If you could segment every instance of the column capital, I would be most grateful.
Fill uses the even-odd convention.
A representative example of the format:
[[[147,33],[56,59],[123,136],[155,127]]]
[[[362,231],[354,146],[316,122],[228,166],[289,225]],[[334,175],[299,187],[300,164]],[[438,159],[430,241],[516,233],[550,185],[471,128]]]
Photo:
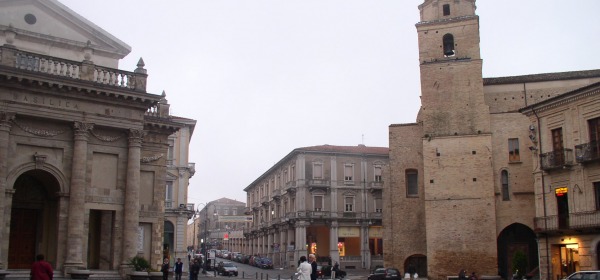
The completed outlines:
[[[12,121],[15,119],[15,115],[17,114],[10,112],[0,111],[0,130],[4,130],[9,131],[12,125]]]
[[[147,132],[142,129],[130,129],[129,132],[129,141],[130,145],[140,145],[143,139],[147,134]]]
[[[90,130],[92,130],[94,126],[94,124],[92,123],[81,122],[75,121],[73,126],[75,134],[74,134],[76,138],[79,137],[84,137],[86,141],[87,139],[87,138],[89,135]]]

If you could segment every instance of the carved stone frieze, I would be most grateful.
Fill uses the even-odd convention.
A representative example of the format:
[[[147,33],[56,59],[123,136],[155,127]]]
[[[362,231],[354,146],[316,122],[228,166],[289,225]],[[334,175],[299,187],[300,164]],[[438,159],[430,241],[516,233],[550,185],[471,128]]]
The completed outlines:
[[[47,155],[40,155],[36,152],[33,156],[35,164],[35,168],[38,169],[44,168],[43,167],[46,161],[47,157]]]
[[[93,136],[101,141],[106,142],[113,142],[118,140],[122,138],[122,135],[117,136],[113,136],[101,135],[95,132],[93,131],[95,130],[91,130],[90,132]]]
[[[18,127],[22,129],[24,131],[31,134],[42,137],[52,137],[62,134],[66,131],[62,130],[50,130],[33,128],[23,125],[18,122],[14,120],[12,122]]]
[[[146,163],[153,162],[158,160],[164,156],[164,154],[158,154],[160,155],[156,155],[148,157],[143,157],[139,160],[143,163]]]

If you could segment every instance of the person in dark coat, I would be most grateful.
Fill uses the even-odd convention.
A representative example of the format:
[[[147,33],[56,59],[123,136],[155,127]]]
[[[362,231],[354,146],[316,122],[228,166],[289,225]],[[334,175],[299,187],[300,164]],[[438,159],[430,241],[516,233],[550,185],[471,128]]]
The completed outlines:
[[[33,263],[30,273],[30,279],[33,280],[52,280],[53,278],[53,271],[52,267],[49,263],[44,260],[44,255],[40,254],[36,256],[36,262]]]
[[[316,258],[314,254],[309,254],[309,259],[308,261],[311,265],[312,269],[311,276],[311,280],[316,280],[317,278],[318,273],[317,268]]]
[[[176,280],[181,280],[181,278],[183,270],[183,263],[181,260],[181,258],[177,258],[177,262],[176,262],[174,267],[175,277]]]
[[[169,269],[170,267],[169,263],[169,259],[167,258],[165,258],[161,267],[161,271],[163,275],[163,280],[168,280]]]

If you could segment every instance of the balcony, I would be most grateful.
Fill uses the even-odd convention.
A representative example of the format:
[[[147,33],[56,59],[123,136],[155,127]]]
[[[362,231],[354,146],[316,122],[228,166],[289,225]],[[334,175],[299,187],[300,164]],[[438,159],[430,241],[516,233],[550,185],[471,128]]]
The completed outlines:
[[[279,189],[275,189],[272,191],[272,195],[273,199],[279,200],[281,197],[281,190]]]
[[[325,191],[329,189],[331,185],[330,181],[329,180],[319,179],[314,179],[312,180],[308,180],[308,182],[307,184],[309,188],[309,191],[312,191],[318,189],[325,190]]]
[[[296,189],[296,181],[289,181],[285,183],[284,190],[282,191],[293,193],[295,193]]]
[[[535,232],[555,231],[562,230],[575,230],[594,229],[600,227],[600,211],[588,211],[586,212],[571,213],[568,215],[557,215],[542,217],[536,217],[534,221]]]
[[[540,155],[542,163],[540,168],[545,171],[548,171],[565,168],[569,167],[573,165],[573,153],[572,149],[561,149],[563,150],[558,150],[546,153]]]
[[[67,78],[73,80],[87,81],[117,88],[126,89],[142,92],[146,92],[146,76],[143,61],[138,62],[138,69],[134,72],[130,72],[98,66],[88,61],[79,62],[22,51],[14,48],[0,47],[0,51],[2,55],[0,64],[22,70]]]
[[[591,141],[593,142],[576,145],[575,150],[576,162],[581,163],[586,163],[600,160],[600,141]]]
[[[261,200],[262,205],[267,206],[268,206],[270,198],[268,195],[266,195],[262,197]]]

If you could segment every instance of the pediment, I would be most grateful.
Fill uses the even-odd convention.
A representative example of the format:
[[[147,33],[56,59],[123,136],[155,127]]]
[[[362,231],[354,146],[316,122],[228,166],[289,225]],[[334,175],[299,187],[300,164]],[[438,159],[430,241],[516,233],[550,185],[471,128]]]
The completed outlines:
[[[16,34],[14,44],[17,48],[41,54],[79,61],[83,61],[83,49],[89,41],[94,53],[91,60],[97,64],[115,68],[118,68],[118,60],[124,57],[131,51],[131,47],[98,26],[78,14],[56,0],[0,0],[0,44],[6,44],[4,32],[10,25]]]

